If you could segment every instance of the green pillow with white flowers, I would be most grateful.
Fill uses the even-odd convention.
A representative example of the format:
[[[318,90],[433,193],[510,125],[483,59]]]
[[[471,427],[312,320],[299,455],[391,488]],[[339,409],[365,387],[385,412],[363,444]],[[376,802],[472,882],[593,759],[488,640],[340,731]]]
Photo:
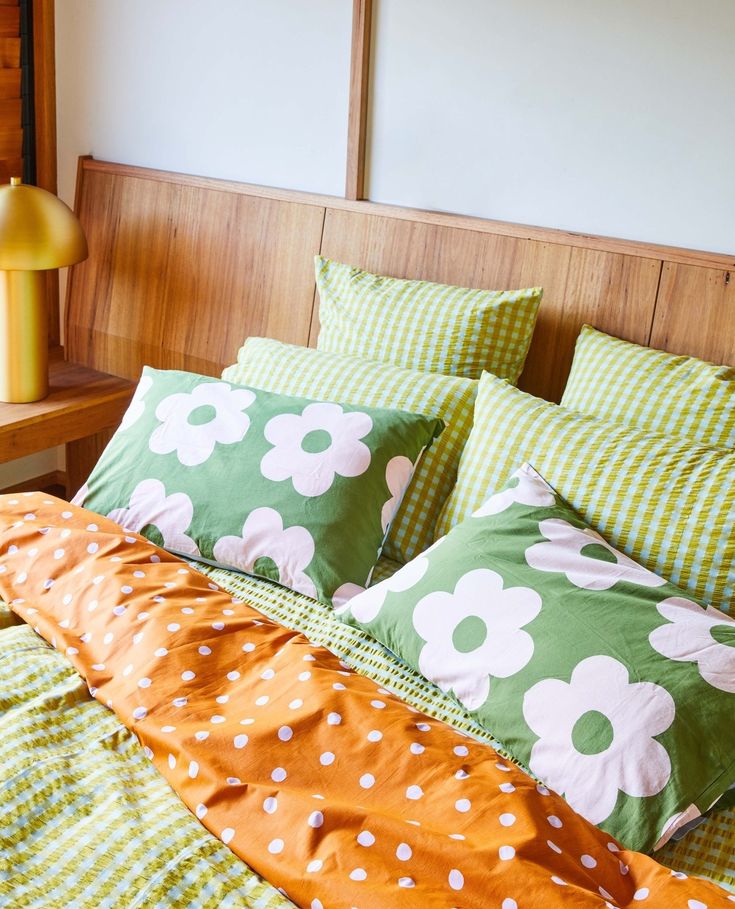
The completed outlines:
[[[339,612],[343,621],[365,629],[463,705],[531,772],[566,798],[574,810],[636,850],[658,849],[675,831],[708,810],[735,780],[735,619],[705,605],[617,551],[583,521],[528,464],[523,466],[504,489],[490,498],[476,513],[391,577],[350,600]]]
[[[400,411],[318,402],[273,393],[179,371],[157,371],[147,366],[120,426],[74,502],[109,517],[174,552],[271,579],[327,603],[343,601],[345,594],[367,585],[390,524],[424,448],[443,430],[442,420]]]

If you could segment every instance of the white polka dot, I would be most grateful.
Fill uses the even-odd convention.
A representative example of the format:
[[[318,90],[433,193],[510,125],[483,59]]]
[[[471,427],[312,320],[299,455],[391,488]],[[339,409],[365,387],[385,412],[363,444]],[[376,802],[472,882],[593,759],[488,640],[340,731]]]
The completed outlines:
[[[138,632],[133,635],[133,636],[132,640],[135,645],[139,644],[142,639],[143,641],[144,633],[142,632]]]
[[[210,733],[207,731],[197,731],[195,734],[195,739],[200,742],[204,741],[209,737]]]
[[[510,783],[503,783],[499,785],[499,790],[507,794],[513,793],[515,790],[515,786]]]
[[[268,668],[262,672],[260,678],[264,680],[270,680],[275,676],[275,672],[272,668]]]
[[[400,877],[398,880],[398,886],[404,888],[411,888],[415,886],[415,883],[413,879],[409,877]]]
[[[167,625],[167,630],[172,633],[179,631],[181,627],[180,624],[176,623],[171,623]]]
[[[128,676],[133,673],[134,667],[132,664],[128,664],[123,670],[122,672],[123,676],[127,677]]]
[[[607,847],[610,852],[616,853],[620,851],[620,849],[616,843],[612,842],[607,842]]]
[[[708,909],[707,904],[704,903],[696,899],[688,899],[688,909]],[[634,899],[638,899],[637,893],[635,894]],[[732,901],[732,896],[728,898]]]
[[[269,696],[263,695],[256,698],[255,703],[256,706],[265,706],[269,700]]]
[[[271,774],[271,779],[275,782],[281,782],[285,780],[287,776],[287,773],[285,769],[277,766]]]
[[[166,648],[159,648],[155,650],[154,655],[157,657],[162,657],[167,656],[168,652]]]
[[[371,788],[375,783],[375,777],[370,773],[365,773],[359,778],[359,783],[362,788],[367,789]]]
[[[161,727],[161,731],[165,733],[169,733],[175,731],[176,727],[172,725],[165,725]]]
[[[99,529],[97,524],[93,523],[87,525],[86,530],[90,532],[97,532]]]
[[[462,873],[457,869],[452,869],[450,872],[448,877],[449,885],[453,890],[457,891],[462,889],[464,885],[464,878]]]
[[[332,685],[332,686],[334,690],[346,690],[346,687],[343,683],[337,682]]]
[[[407,861],[411,859],[413,854],[410,846],[406,843],[400,843],[396,850],[396,857],[401,861]]]
[[[511,846],[505,845],[499,848],[499,855],[500,859],[506,861],[512,859],[515,855],[515,849]]]
[[[101,663],[94,663],[96,664],[92,664],[92,669],[96,671],[101,671],[105,669],[105,664]]]
[[[581,863],[585,868],[592,869],[597,866],[597,861],[591,856],[587,854],[583,854],[580,859]]]
[[[449,838],[456,840],[463,841],[465,840],[465,836],[461,834],[448,834]]]
[[[129,585],[125,585],[121,587],[121,592],[124,594],[128,595],[132,593],[133,591],[133,587]]]
[[[196,806],[195,813],[198,819],[203,819],[207,813],[207,807],[201,803]]]
[[[629,867],[621,861],[620,863],[619,861],[619,866],[620,874],[624,876],[628,874],[629,870]]]
[[[357,867],[351,871],[349,876],[351,880],[356,881],[364,881],[367,877],[367,872],[362,868]]]
[[[303,682],[309,680],[311,677],[311,672],[307,671],[303,671],[305,672],[301,672],[298,676],[298,680]]]
[[[241,648],[243,652],[248,653],[252,652],[255,648],[255,644],[253,643],[248,642],[248,643],[243,644]]]
[[[543,796],[549,796],[550,792],[547,787],[540,783],[536,785],[537,792]]]
[[[191,670],[187,670],[181,673],[181,679],[184,681],[189,681],[193,680],[197,675]]]
[[[198,649],[199,654],[205,656],[209,655],[212,653],[211,648],[205,645],[201,645]]]
[[[226,845],[230,843],[233,838],[235,834],[235,829],[227,827],[223,830],[221,834],[221,841]]]
[[[133,712],[133,718],[137,720],[143,720],[147,715],[147,709],[144,707],[136,707]]]
[[[318,828],[322,826],[324,820],[322,812],[318,811],[313,811],[309,816],[308,821],[308,825],[313,828]]]
[[[87,545],[87,552],[90,554],[94,554],[98,551],[99,547],[99,543],[93,542]]]
[[[506,827],[510,827],[515,823],[516,819],[515,815],[511,813],[504,813],[499,816],[499,820],[500,824]]]
[[[550,825],[555,828],[561,828],[563,825],[562,821],[555,815],[547,816],[547,820]]]
[[[298,698],[293,700],[288,704],[289,708],[294,710],[299,709],[303,706],[303,700]]]
[[[218,704],[226,704],[229,700],[229,696],[227,695],[220,695],[215,698],[215,699]]]
[[[380,741],[383,737],[383,733],[378,730],[373,730],[368,733],[367,738],[371,742],[376,742]]]
[[[410,745],[410,752],[415,755],[421,755],[425,750],[425,746],[419,743],[415,742]]]
[[[143,578],[145,577],[145,573],[141,570],[137,570],[133,572],[133,576],[137,578]]]
[[[471,808],[471,801],[468,799],[460,799],[455,802],[455,809],[459,812],[464,813],[468,812]]]
[[[598,889],[599,893],[601,894],[604,899],[612,901],[613,898],[611,894],[601,886],[599,886]]]
[[[65,605],[69,605],[72,601],[73,598],[71,594],[67,594],[62,598],[62,603]]]
[[[152,760],[154,756],[152,750],[147,746],[143,746],[143,750],[146,757],[150,760]]]
[[[240,674],[238,671],[234,670],[227,673],[227,679],[234,682],[240,678]]]
[[[66,654],[69,655],[77,655],[79,651],[74,647],[70,646],[66,648]]]
[[[149,688],[151,684],[151,679],[147,677],[142,677],[144,678],[139,679],[138,683],[137,683],[140,688]]]
[[[247,745],[249,740],[247,734],[239,734],[234,737],[234,747],[237,749],[242,749]]]
[[[168,758],[168,765],[171,770],[175,769],[176,765],[176,759],[174,755],[169,753]]]
[[[410,785],[406,790],[406,798],[413,800],[417,800],[423,797],[423,791],[420,786],[416,785]]]
[[[291,727],[284,725],[278,731],[278,737],[281,741],[286,742],[290,741],[293,736],[293,731]]]
[[[456,756],[465,757],[469,755],[469,749],[465,745],[460,745],[454,747],[453,751]]]
[[[320,763],[324,766],[328,766],[332,764],[335,760],[335,756],[331,751],[326,751],[320,755]]]
[[[268,814],[273,814],[277,811],[278,805],[277,798],[273,797],[267,797],[263,803],[263,810]]]
[[[245,726],[254,724],[255,720],[252,718],[245,718],[240,721],[240,725],[245,725]]]
[[[307,873],[316,873],[320,871],[323,866],[323,862],[317,859],[311,861],[307,864],[306,869]]]
[[[220,631],[224,630],[225,624],[226,623],[219,621],[217,621],[212,623],[211,627],[215,630]]]
[[[547,840],[547,844],[552,850],[558,854],[562,854],[562,852],[561,848],[556,845],[553,841],[549,840]]]
[[[376,699],[371,701],[371,706],[376,709],[384,709],[386,705],[385,702]]]
[[[340,714],[335,712],[331,712],[327,718],[327,723],[330,725],[340,725],[342,721],[342,718]]]
[[[225,718],[224,716],[215,714],[210,718],[210,722],[214,724],[220,724],[225,722]]]
[[[121,605],[117,605],[119,606],[114,607],[112,611],[115,616],[119,617],[126,614],[126,607]]]
[[[649,895],[649,889],[645,887],[639,889],[634,893],[633,898],[636,901],[642,901],[647,899]],[[699,907],[705,904],[699,904],[699,906],[694,907],[691,906],[692,901],[690,899],[690,909],[699,909]],[[706,906],[703,908],[706,909]]]
[[[509,897],[504,899],[501,905],[501,909],[518,909],[517,901]]]
[[[426,732],[430,731],[430,727],[431,728],[429,724],[422,722],[420,722],[415,724],[417,729],[422,732]]]
[[[187,615],[191,615],[194,613],[194,609],[190,607],[182,607],[181,610],[182,614]]]
[[[189,777],[193,779],[197,777],[199,770],[199,764],[195,761],[191,761],[189,765],[188,772]]]
[[[560,886],[566,886],[566,881],[565,881],[561,878],[555,875],[551,875],[551,881]]]
[[[269,853],[276,855],[280,854],[283,850],[285,845],[283,840],[279,838],[275,838],[269,843],[268,848]]]

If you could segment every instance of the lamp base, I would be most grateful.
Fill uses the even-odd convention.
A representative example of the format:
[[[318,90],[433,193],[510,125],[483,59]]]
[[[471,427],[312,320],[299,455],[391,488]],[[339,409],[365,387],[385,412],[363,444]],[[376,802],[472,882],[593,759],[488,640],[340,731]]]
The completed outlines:
[[[32,402],[44,398],[48,393],[48,330],[45,276],[42,271],[0,271],[0,401],[14,403]]]

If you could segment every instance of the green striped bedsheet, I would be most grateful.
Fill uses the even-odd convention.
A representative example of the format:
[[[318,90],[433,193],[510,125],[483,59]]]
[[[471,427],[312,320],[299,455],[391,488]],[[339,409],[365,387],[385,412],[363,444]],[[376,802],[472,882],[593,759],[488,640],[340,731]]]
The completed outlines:
[[[153,909],[164,907],[200,909],[285,909],[294,905],[253,872],[195,819],[145,756],[137,739],[110,711],[91,697],[85,684],[64,657],[55,651],[27,625],[15,623],[4,605],[0,604],[0,743],[0,905],[17,909]]]

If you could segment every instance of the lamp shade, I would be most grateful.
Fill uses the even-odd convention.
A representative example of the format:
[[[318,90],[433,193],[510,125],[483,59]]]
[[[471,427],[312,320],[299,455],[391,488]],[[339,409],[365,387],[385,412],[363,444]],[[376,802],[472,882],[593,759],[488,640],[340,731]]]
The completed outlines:
[[[34,271],[51,269],[74,264],[86,258],[88,254],[87,243],[79,221],[69,207],[53,194],[39,187],[22,184],[18,178],[11,178],[11,183],[0,187],[0,270],[11,271]]]

